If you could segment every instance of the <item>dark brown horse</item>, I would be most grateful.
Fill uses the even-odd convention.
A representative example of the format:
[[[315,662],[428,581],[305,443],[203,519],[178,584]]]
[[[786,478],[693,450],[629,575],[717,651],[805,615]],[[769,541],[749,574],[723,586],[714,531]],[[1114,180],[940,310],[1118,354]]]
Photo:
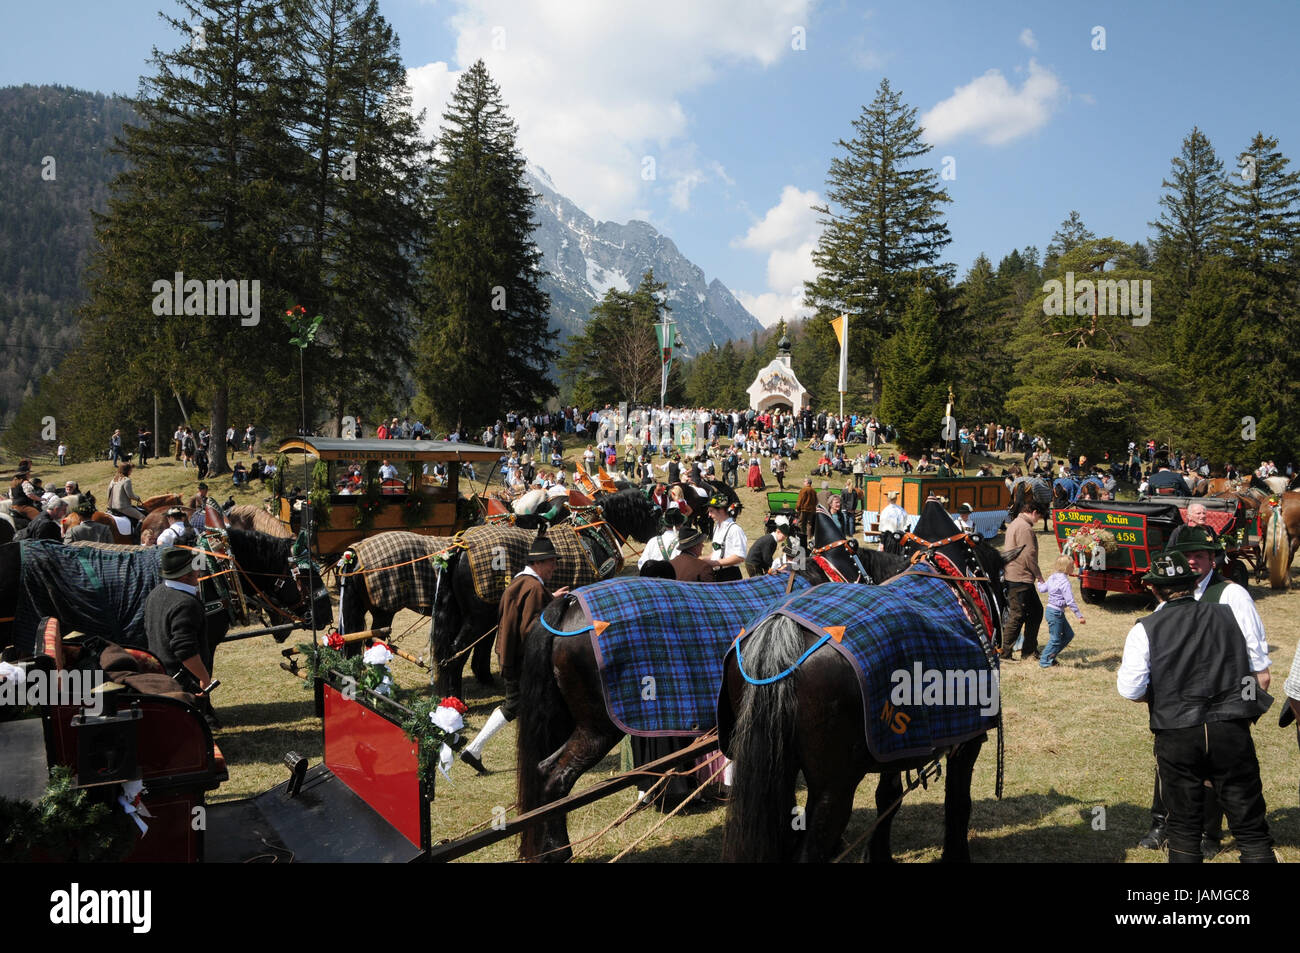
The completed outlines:
[[[406,607],[432,617],[433,656],[437,662],[438,690],[444,694],[460,695],[465,658],[461,653],[473,646],[470,654],[472,670],[481,684],[492,684],[490,667],[493,639],[482,637],[497,624],[499,602],[480,599],[465,548],[454,548],[447,552],[440,579],[421,588],[436,597],[425,602],[413,601],[407,589],[382,584],[344,585],[340,599],[340,615],[345,633],[388,626],[397,612]],[[643,544],[660,532],[661,512],[640,490],[632,489],[597,497],[601,515],[621,540],[631,538]],[[472,527],[461,536],[467,547],[472,545],[487,527]],[[592,558],[598,569],[604,568],[609,558],[596,554]],[[616,564],[600,575],[611,575],[621,569],[621,553]],[[447,548],[452,541],[446,540],[435,546],[434,552]],[[362,571],[368,570],[366,554],[361,554]],[[512,574],[522,569],[522,564],[510,567]],[[365,549],[368,539],[353,549]],[[432,561],[426,565],[430,573],[434,572]],[[616,538],[612,548],[620,548]]]
[[[843,655],[825,643],[824,633],[811,631],[786,615],[772,615],[743,640],[744,666],[749,675],[742,675],[735,650],[727,655],[725,693],[719,708],[719,732],[724,751],[736,761],[724,843],[724,860],[748,862],[789,860],[824,861],[835,857],[852,811],[855,790],[866,773],[880,773],[875,799],[880,819],[867,849],[870,860],[890,860],[890,828],[895,812],[892,806],[903,794],[900,772],[920,768],[947,752],[944,860],[969,861],[967,837],[971,805],[970,787],[973,768],[986,734],[979,734],[949,748],[899,760],[875,761],[868,746],[858,674]],[[974,578],[989,614],[986,634],[998,632],[1006,600],[1001,565],[1015,553],[1002,555],[986,543],[963,538],[941,506],[927,505],[913,533],[932,542],[952,539],[935,548],[949,560],[938,566]],[[808,790],[802,831],[792,824],[797,776],[802,771]],[[965,598],[954,587],[953,600]],[[934,579],[935,586],[953,584]]]
[[[580,776],[601,760],[623,738],[624,731],[612,722],[606,703],[606,691],[590,637],[557,638],[555,633],[579,630],[587,623],[576,597],[571,595],[555,600],[544,612],[542,621],[525,641],[517,741],[517,795],[521,813],[566,796]],[[570,857],[566,816],[559,816],[522,833],[519,852],[524,859],[563,861]],[[858,556],[870,582],[878,582],[902,571],[908,564],[906,557],[864,550]],[[661,580],[641,580],[642,584],[660,587],[659,599],[674,600],[684,589],[707,588],[722,595],[748,585],[752,580],[722,584],[665,582]],[[705,639],[691,639],[693,651],[714,652],[720,660],[728,641],[748,620],[744,611],[739,611],[723,625],[724,635],[721,644]],[[810,559],[806,567],[796,573],[811,586],[827,582],[826,574]],[[675,616],[688,625],[689,610],[683,607]],[[663,606],[646,604],[645,613],[661,611]],[[621,579],[603,585],[617,585]]]

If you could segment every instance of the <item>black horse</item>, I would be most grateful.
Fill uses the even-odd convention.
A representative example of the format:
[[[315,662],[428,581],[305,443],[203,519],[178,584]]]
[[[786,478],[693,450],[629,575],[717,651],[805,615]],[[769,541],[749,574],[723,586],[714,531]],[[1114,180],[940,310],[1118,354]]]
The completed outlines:
[[[217,559],[221,569],[233,569],[247,601],[263,605],[275,623],[296,621],[308,627],[314,618],[318,626],[327,625],[332,613],[328,590],[315,567],[300,566],[293,552],[293,540],[232,528],[224,530],[231,561]],[[43,604],[28,607],[37,615],[70,616],[62,619],[67,630],[75,629],[132,647],[147,648],[138,599],[160,581],[151,574],[149,578],[131,578],[123,588],[103,587],[86,600],[60,600],[61,579],[42,580]],[[30,634],[14,631],[21,593],[22,546],[51,546],[60,551],[88,547],[124,553],[146,552],[151,548],[87,543],[68,545],[44,542],[0,544],[0,620],[0,645],[15,644],[19,651],[31,651]],[[207,608],[207,639],[210,652],[223,640],[239,614],[228,574],[207,579],[202,584],[201,596]]]
[[[824,861],[834,856],[852,811],[854,792],[866,773],[880,773],[875,802],[881,818],[868,846],[870,860],[888,861],[892,805],[902,794],[901,771],[921,768],[942,752],[881,763],[868,750],[859,677],[846,659],[828,644],[813,650],[824,633],[810,631],[788,616],[777,614],[762,622],[743,643],[745,669],[759,679],[795,668],[792,674],[762,685],[750,685],[739,669],[735,651],[727,655],[724,693],[719,705],[719,733],[723,750],[736,761],[724,843],[724,860],[748,862],[789,860]],[[913,533],[924,540],[949,541],[934,549],[948,559],[939,569],[983,580],[977,584],[988,613],[987,630],[997,633],[1006,599],[1001,566],[1016,554],[1000,554],[985,542],[963,536],[939,504],[928,504]],[[970,860],[967,842],[971,776],[985,733],[950,748],[946,783],[944,860]],[[801,770],[808,787],[805,829],[797,834],[791,822],[796,776]],[[953,599],[966,598],[955,587]]]
[[[602,759],[620,741],[624,732],[611,721],[591,638],[556,638],[553,630],[568,632],[583,627],[583,614],[575,597],[571,595],[554,600],[543,614],[543,622],[525,639],[517,740],[517,787],[519,811],[526,812],[567,795],[579,777]],[[519,852],[524,859],[565,860],[569,857],[566,817],[562,815],[522,833]],[[857,556],[864,574],[860,581],[876,585],[908,568],[907,557],[865,550]],[[828,576],[811,558],[796,574],[813,586],[828,582]],[[733,620],[733,633],[748,621],[741,612]],[[698,643],[700,650],[716,650],[720,657],[725,648]],[[709,584],[678,585],[724,588],[740,583]],[[662,606],[646,606],[646,612],[660,611]]]
[[[341,598],[340,611],[344,632],[364,631],[368,613],[370,629],[388,626],[401,608],[409,608],[427,615],[432,612],[433,655],[437,665],[438,690],[444,694],[461,694],[466,650],[470,648],[472,670],[481,685],[493,684],[490,668],[493,639],[484,637],[497,623],[499,604],[478,598],[467,548],[453,548],[445,554],[445,566],[440,578],[424,588],[437,596],[428,604],[409,604],[405,594],[393,587],[393,598],[378,603],[367,585],[347,585]],[[643,491],[635,488],[597,496],[600,515],[617,536],[610,547],[618,549],[620,540],[632,539],[644,544],[660,531],[661,512]],[[622,553],[601,551],[590,554],[602,577],[619,571]],[[465,546],[472,547],[480,534],[476,526],[462,535]],[[436,572],[430,562],[420,566],[420,571]],[[522,565],[510,568],[518,572]]]

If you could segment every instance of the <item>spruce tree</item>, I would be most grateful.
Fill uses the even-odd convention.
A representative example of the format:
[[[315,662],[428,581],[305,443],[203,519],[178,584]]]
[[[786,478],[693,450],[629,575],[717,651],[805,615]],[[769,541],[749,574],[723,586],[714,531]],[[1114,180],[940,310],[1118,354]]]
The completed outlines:
[[[1084,224],[1078,211],[1072,210],[1054,234],[1047,248],[1045,265],[1049,270],[1053,268],[1061,256],[1087,242],[1095,240],[1095,236]]]
[[[509,408],[532,409],[556,391],[546,372],[556,353],[548,324],[549,298],[540,290],[541,255],[531,240],[533,194],[523,181],[525,163],[516,146],[517,131],[482,60],[463,73],[445,113],[428,186],[427,201],[432,219],[423,269],[425,297],[422,309],[423,332],[416,377],[443,425],[470,428],[496,419]]]
[[[295,178],[301,275],[296,302],[324,318],[317,346],[308,350],[310,384],[327,402],[336,420],[374,405],[391,408],[408,365],[418,270],[415,261],[423,228],[419,190],[428,165],[428,147],[420,138],[396,38],[373,0],[304,0],[292,8],[292,24],[300,39],[287,52],[294,67],[293,104],[295,133],[303,147],[303,162]]]
[[[837,143],[844,155],[833,158],[828,176],[827,203],[817,208],[824,228],[812,257],[819,275],[806,285],[805,302],[818,310],[810,333],[834,339],[828,322],[842,313],[850,314],[850,364],[870,369],[874,380],[880,380],[879,346],[895,331],[914,284],[949,272],[937,263],[945,246],[951,241],[941,206],[952,200],[940,186],[936,171],[922,164],[932,147],[922,141],[915,108],[908,108],[886,79],[881,82],[875,99],[854,122],[855,138]]]
[[[933,292],[922,286],[913,290],[903,315],[901,327],[889,344],[890,358],[884,368],[883,388],[879,407],[881,419],[897,428],[899,445],[909,453],[919,453],[939,443],[944,408],[947,400],[950,368],[945,356],[946,343],[940,322],[940,307]]]
[[[282,169],[297,167],[300,155],[286,132],[279,98],[285,85],[282,50],[289,35],[278,4],[269,0],[180,0],[186,19],[166,17],[181,37],[178,49],[154,53],[154,75],[143,78],[136,106],[141,125],[126,125],[120,149],[131,166],[114,180],[107,214],[97,217],[99,248],[89,271],[90,297],[83,311],[83,344],[72,369],[87,384],[86,406],[103,406],[107,426],[129,426],[137,421],[119,416],[159,393],[195,393],[209,410],[212,440],[209,456],[214,474],[226,471],[225,433],[231,409],[231,381],[243,383],[237,410],[267,405],[268,382],[288,360],[287,335],[277,318],[295,274],[293,255],[285,253],[292,225]],[[186,280],[259,282],[260,312],[255,325],[238,315],[156,315],[157,281],[172,281],[178,271]]]
[[[1161,279],[1162,299],[1180,302],[1195,284],[1199,270],[1214,252],[1216,236],[1224,210],[1223,167],[1207,137],[1196,126],[1183,141],[1180,155],[1173,158],[1171,178],[1162,180],[1161,187],[1166,190],[1159,200],[1162,210],[1158,220],[1149,224],[1156,230],[1156,260]]]

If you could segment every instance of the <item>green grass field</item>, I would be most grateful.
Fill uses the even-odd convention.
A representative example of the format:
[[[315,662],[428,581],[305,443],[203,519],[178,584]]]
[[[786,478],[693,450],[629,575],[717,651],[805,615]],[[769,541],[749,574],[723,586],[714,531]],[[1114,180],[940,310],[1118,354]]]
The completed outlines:
[[[1102,606],[1082,606],[1087,620],[1054,669],[1023,662],[1004,666],[1002,682],[1006,745],[1004,798],[994,799],[995,749],[990,738],[975,771],[971,848],[975,861],[1158,862],[1165,855],[1134,846],[1147,829],[1154,765],[1145,707],[1121,699],[1114,686],[1126,631],[1147,610],[1141,599],[1110,596]],[[248,797],[285,779],[281,756],[292,749],[317,762],[322,755],[320,727],[302,682],[279,669],[281,647],[266,637],[220,648],[214,667],[223,684],[215,700],[226,727],[217,736],[230,768],[231,780],[213,795],[213,802]],[[440,777],[431,820],[434,840],[454,837],[492,819],[494,808],[510,808],[514,799],[513,726],[507,726],[488,747],[484,760],[493,773],[483,779],[457,761],[450,783]],[[1297,777],[1300,773],[1295,730],[1277,728],[1277,704],[1255,727],[1270,825],[1283,860],[1300,862],[1300,810],[1297,806]],[[670,862],[709,862],[718,859],[725,806],[716,803],[689,808],[663,825],[628,859]],[[909,795],[894,826],[895,857],[910,861],[937,860],[942,830],[942,783]],[[1266,586],[1251,586],[1272,647],[1273,696],[1278,697],[1297,645],[1300,593],[1272,591]],[[643,810],[580,853],[580,860],[608,860],[661,819],[655,810]],[[570,815],[569,832],[575,843],[601,829],[631,806],[633,793],[622,792]],[[137,470],[133,478],[139,495],[195,489],[194,471],[169,461]],[[103,501],[110,472],[107,462],[36,469],[49,482],[77,478]],[[395,642],[412,654],[426,654],[427,620],[407,611],[394,621]],[[502,696],[467,679],[465,695],[471,731],[482,725]],[[846,838],[854,840],[874,821],[874,782],[869,776],[861,787]],[[740,519],[751,541],[762,532],[765,497],[741,488],[746,507]],[[261,502],[260,490],[233,490],[228,476],[208,481],[218,501],[233,493],[239,502]],[[511,838],[466,859],[472,862],[513,860],[516,842]],[[428,682],[416,665],[397,659],[393,670],[400,684],[412,689]],[[578,783],[578,789],[619,771],[618,749]],[[816,459],[806,452],[790,468],[786,484],[797,487]],[[1052,536],[1039,534],[1040,562],[1046,574],[1058,551]],[[1236,861],[1230,838],[1218,862]]]

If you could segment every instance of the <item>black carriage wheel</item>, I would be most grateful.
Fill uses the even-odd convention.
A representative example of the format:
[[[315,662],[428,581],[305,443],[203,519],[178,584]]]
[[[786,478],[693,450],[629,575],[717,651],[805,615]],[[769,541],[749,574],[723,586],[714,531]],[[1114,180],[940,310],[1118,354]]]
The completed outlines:
[[[1092,605],[1098,605],[1103,602],[1107,594],[1107,590],[1103,589],[1081,588],[1081,595],[1084,603]]]

